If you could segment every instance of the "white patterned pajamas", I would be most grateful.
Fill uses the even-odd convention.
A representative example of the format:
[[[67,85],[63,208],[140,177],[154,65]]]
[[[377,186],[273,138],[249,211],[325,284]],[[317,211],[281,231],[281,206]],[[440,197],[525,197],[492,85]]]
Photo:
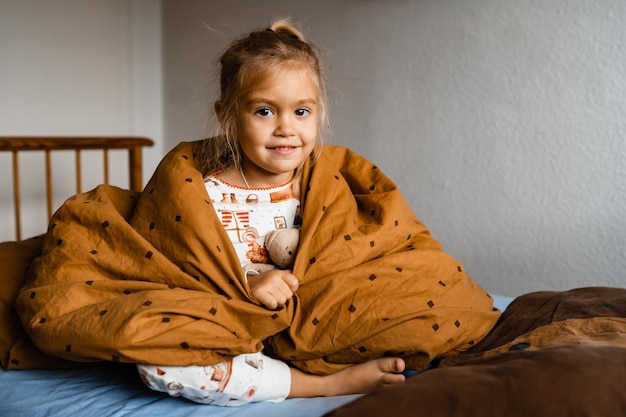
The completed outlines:
[[[283,362],[269,357],[261,353],[239,355],[228,361],[208,366],[190,366],[186,367],[174,366],[137,365],[139,373],[145,384],[153,390],[163,392],[175,397],[182,397],[198,403],[225,406],[236,406],[258,401],[281,402],[288,396],[291,384],[291,375],[289,367]]]

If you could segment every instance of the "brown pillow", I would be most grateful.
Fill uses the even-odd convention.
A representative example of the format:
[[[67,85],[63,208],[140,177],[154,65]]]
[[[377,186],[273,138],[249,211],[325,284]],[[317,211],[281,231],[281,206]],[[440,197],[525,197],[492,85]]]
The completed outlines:
[[[408,416],[449,417],[525,416],[544,417],[595,416],[624,416],[626,408],[626,372],[626,349],[617,347],[572,345],[528,351],[513,351],[470,360],[459,365],[430,370],[409,379],[404,383],[383,388],[329,413],[327,417]]]
[[[6,369],[27,369],[31,368],[52,369],[76,367],[76,364],[46,355],[37,349],[30,340],[23,328],[14,306],[15,300],[19,291],[23,285],[30,265],[35,258],[40,255],[43,242],[43,235],[23,241],[0,243],[0,364]]]

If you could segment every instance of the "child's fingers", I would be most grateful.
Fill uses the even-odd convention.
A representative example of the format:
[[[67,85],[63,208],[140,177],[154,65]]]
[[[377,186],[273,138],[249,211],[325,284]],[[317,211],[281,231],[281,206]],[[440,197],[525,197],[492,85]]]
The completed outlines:
[[[273,270],[256,276],[250,277],[249,281],[253,295],[260,303],[270,309],[274,309],[285,304],[294,294],[299,287],[299,280],[289,271],[277,270]]]
[[[291,271],[285,271],[285,273],[283,276],[283,281],[287,284],[289,288],[292,292],[296,292],[299,287],[299,280],[294,275],[289,272]]]
[[[269,309],[275,309],[285,304],[287,300],[291,298],[293,294],[287,287],[285,284],[284,284],[279,287],[266,288],[265,290],[260,292],[257,297],[258,301],[259,301]]]
[[[263,303],[268,309],[273,310],[277,308],[280,305],[278,301],[274,297],[270,296],[271,297],[268,297],[266,302]]]
[[[265,306],[270,309],[276,309],[280,304],[280,303],[276,296],[271,292],[266,290],[267,291],[261,291],[256,297],[259,302]]]

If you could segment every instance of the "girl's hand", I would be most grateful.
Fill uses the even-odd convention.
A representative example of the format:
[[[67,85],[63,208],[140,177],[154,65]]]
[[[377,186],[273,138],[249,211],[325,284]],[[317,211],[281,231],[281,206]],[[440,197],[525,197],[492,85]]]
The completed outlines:
[[[254,297],[269,309],[274,309],[285,304],[293,295],[299,286],[299,281],[290,271],[274,269],[257,275],[248,275],[248,282]]]

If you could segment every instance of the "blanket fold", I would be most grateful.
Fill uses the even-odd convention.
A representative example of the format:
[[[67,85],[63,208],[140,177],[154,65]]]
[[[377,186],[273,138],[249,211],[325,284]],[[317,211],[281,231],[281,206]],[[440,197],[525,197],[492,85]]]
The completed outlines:
[[[420,369],[434,358],[460,352],[481,341],[500,316],[489,295],[466,274],[461,264],[446,253],[412,212],[397,188],[377,167],[345,148],[326,146],[316,163],[307,162],[302,180],[304,210],[301,242],[293,273],[302,281],[298,292],[287,305],[274,311],[259,305],[252,296],[228,237],[215,213],[194,159],[200,142],[182,143],[166,156],[141,194],[104,185],[70,199],[53,215],[41,255],[31,265],[29,278],[15,302],[24,327],[36,346],[45,353],[74,361],[105,360],[186,366],[215,363],[238,354],[265,350],[309,373],[326,374],[358,362],[389,354],[405,356],[409,367]]]

